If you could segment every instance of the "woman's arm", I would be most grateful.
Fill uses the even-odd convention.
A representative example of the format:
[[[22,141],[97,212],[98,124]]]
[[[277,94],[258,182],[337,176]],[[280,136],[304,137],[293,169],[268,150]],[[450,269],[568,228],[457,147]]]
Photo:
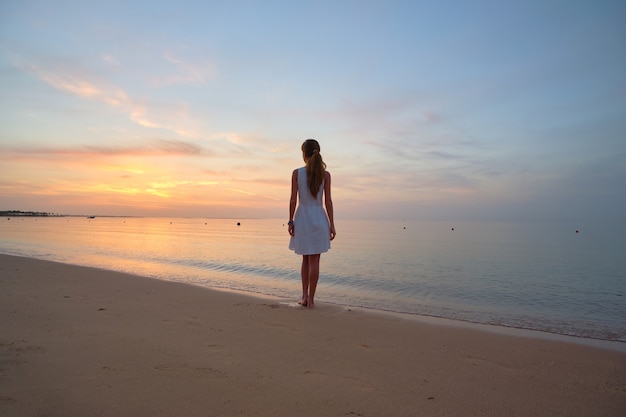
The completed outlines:
[[[329,219],[330,227],[330,240],[333,240],[335,238],[336,234],[334,223],[334,214],[332,198],[331,193],[331,177],[330,173],[326,170],[325,175],[324,189],[325,203],[326,211]]]
[[[294,236],[294,226],[293,222],[297,201],[297,190],[298,178],[297,169],[292,172],[291,189],[291,193],[289,205],[289,220],[288,231],[290,235]]]

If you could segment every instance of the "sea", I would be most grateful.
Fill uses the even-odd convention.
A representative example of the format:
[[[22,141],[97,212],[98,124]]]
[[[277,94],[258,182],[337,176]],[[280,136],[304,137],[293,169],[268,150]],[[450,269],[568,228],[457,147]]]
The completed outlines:
[[[320,279],[316,296],[317,304],[330,304],[507,328],[523,329],[590,340],[609,341],[622,347],[626,346],[626,229],[613,226],[581,225],[565,222],[345,220],[336,219],[337,235],[329,252],[322,254]],[[301,296],[300,257],[288,249],[289,238],[286,221],[277,219],[227,219],[104,217],[18,217],[6,217],[0,221],[0,253],[119,271],[164,280],[182,282],[206,287],[241,291],[295,301]]]

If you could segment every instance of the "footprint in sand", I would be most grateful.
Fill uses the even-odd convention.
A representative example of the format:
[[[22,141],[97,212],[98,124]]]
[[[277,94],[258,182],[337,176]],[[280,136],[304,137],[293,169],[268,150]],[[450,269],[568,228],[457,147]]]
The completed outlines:
[[[10,352],[14,353],[17,357],[23,354],[45,353],[45,349],[42,347],[34,345],[30,345],[26,340],[21,340],[19,341],[13,341],[8,343],[4,343],[0,344],[0,347],[6,348]]]
[[[157,365],[153,368],[158,371],[173,374],[183,374],[190,375],[196,377],[203,377],[224,378],[228,378],[225,372],[213,368],[203,367],[198,367],[192,366],[184,363],[182,364],[163,364]]]
[[[334,375],[318,372],[309,371],[305,371],[304,374],[307,378],[313,378],[317,380],[321,383],[325,383],[327,384],[332,381],[340,380],[348,383],[358,389],[369,391],[376,391],[377,387],[367,381],[358,378],[346,376],[338,375]]]
[[[0,397],[0,406],[5,405],[12,405],[16,403],[16,400],[10,397]]]

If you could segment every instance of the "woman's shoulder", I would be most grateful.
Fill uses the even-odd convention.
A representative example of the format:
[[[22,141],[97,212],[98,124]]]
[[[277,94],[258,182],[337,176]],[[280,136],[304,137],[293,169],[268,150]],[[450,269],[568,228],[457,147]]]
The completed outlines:
[[[299,172],[303,169],[305,168],[303,167],[299,168],[297,168],[292,171],[292,178],[297,179],[298,177],[298,172]]]

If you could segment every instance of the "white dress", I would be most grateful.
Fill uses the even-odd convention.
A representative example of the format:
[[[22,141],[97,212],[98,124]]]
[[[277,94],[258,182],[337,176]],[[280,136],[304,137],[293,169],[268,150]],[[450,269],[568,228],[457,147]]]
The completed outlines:
[[[319,254],[326,252],[330,249],[330,227],[328,217],[322,202],[324,185],[323,181],[315,198],[308,189],[306,168],[302,167],[298,169],[297,179],[298,195],[298,206],[295,213],[294,220],[294,235],[290,238],[289,249],[294,250],[296,254],[303,255]]]

